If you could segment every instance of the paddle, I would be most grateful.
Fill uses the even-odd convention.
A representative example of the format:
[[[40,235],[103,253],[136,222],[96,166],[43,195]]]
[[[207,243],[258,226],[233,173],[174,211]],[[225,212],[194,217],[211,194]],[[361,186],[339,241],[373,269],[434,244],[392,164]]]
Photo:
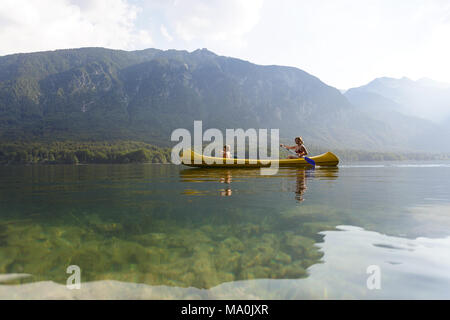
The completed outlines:
[[[316,164],[315,161],[305,156],[303,157],[306,161],[306,162],[313,166],[317,165]],[[283,145],[284,148],[294,154],[297,155],[292,149],[289,149],[287,148]]]
[[[307,162],[313,166],[317,165],[316,164],[315,161],[308,157],[304,156],[304,158]]]

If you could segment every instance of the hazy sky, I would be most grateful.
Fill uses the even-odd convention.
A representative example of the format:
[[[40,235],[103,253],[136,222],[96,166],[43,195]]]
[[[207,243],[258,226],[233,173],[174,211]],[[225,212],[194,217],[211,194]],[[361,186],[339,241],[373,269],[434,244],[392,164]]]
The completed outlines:
[[[236,57],[260,64],[278,64],[298,67],[318,77],[327,84],[343,89],[364,84],[379,76],[401,77],[406,76],[415,79],[426,77],[450,83],[450,0],[245,0],[16,0],[0,0],[0,55],[14,53],[91,46],[98,46],[129,50],[153,47],[163,49],[174,48],[192,51],[198,48],[207,48],[217,54]]]

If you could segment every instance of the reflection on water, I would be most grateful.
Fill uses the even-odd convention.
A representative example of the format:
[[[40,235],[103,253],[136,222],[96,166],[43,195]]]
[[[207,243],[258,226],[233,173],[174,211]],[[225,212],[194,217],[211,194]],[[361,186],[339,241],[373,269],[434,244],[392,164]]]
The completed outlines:
[[[334,231],[338,225],[357,226],[393,236],[387,241],[377,239],[358,249],[367,251],[368,260],[375,257],[375,250],[393,266],[404,266],[406,261],[389,255],[389,250],[411,252],[407,250],[396,250],[402,240],[426,236],[448,235],[450,224],[449,208],[445,201],[450,202],[445,176],[450,173],[442,168],[429,167],[425,173],[414,168],[351,168],[281,169],[276,176],[261,176],[259,170],[201,169],[186,169],[169,165],[100,165],[96,166],[52,166],[0,168],[0,268],[0,281],[9,285],[0,287],[0,298],[14,293],[18,296],[48,287],[49,296],[61,294],[72,296],[76,293],[62,293],[60,285],[41,281],[51,281],[65,285],[67,266],[73,264],[81,266],[83,280],[89,290],[78,293],[86,297],[109,290],[117,298],[140,297],[243,298],[323,298],[325,288],[330,297],[339,297],[339,290],[346,290],[355,280],[348,275],[358,263],[358,253],[349,258],[353,242],[359,239],[350,232]],[[348,242],[326,241],[335,234],[353,235]],[[363,297],[368,294],[358,281],[352,297]],[[408,294],[407,290],[398,288],[389,290],[384,296]],[[425,266],[425,256],[415,256],[416,251],[410,253]],[[318,279],[322,279],[322,293],[315,291]],[[341,256],[332,258],[329,254],[337,250]],[[439,198],[439,206],[429,203]],[[445,247],[441,247],[431,252],[435,254]],[[296,284],[294,290],[285,283]],[[322,274],[323,266],[329,267]]]
[[[297,174],[296,183],[296,189],[295,194],[296,192],[296,197],[295,197],[297,201],[301,202],[304,200],[303,197],[304,194],[307,188],[306,183],[306,170],[298,170]]]
[[[288,178],[289,184],[294,187],[295,199],[299,202],[303,202],[305,192],[307,189],[306,178],[311,178],[329,180],[337,179],[339,169],[336,167],[322,168],[281,168],[279,174],[272,176],[265,176],[261,175],[259,169],[225,169],[221,168],[201,169],[185,169],[180,172],[181,182],[194,182],[201,183],[218,181],[222,184],[218,190],[220,195],[225,196],[231,196],[233,193],[232,183],[233,177],[238,181],[245,179],[258,179],[256,178],[267,179],[270,177],[277,179],[284,178]],[[208,194],[199,190],[185,189],[182,194],[189,195],[205,195]],[[295,184],[292,183],[293,178],[295,178]]]
[[[227,170],[222,178],[220,178],[220,182],[226,185],[225,188],[226,189],[221,190],[221,195],[224,196],[231,196],[232,194],[231,183],[232,179],[231,170]]]

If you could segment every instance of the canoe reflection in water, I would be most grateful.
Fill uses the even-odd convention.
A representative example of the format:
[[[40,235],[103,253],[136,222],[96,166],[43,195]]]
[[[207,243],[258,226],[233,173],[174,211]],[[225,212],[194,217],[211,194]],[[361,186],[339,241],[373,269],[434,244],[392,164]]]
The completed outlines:
[[[296,201],[303,202],[305,193],[307,189],[307,180],[319,179],[320,180],[335,180],[338,176],[338,168],[319,167],[314,169],[308,168],[290,168],[280,169],[278,174],[270,176],[261,175],[259,169],[235,169],[213,168],[203,169],[205,168],[185,169],[180,171],[180,178],[182,182],[205,183],[203,182],[220,183],[219,188],[212,190],[211,189],[205,190],[204,187],[199,190],[188,189],[184,190],[183,194],[190,195],[204,195],[218,192],[222,196],[231,196],[237,189],[232,187],[232,183],[236,185],[243,182],[250,182],[254,179],[276,179],[281,181],[284,191],[294,192]],[[246,192],[253,192],[247,186],[241,191]]]
[[[242,171],[248,172],[248,170],[242,170],[222,169],[218,168],[212,169],[205,169],[198,168],[194,169],[185,169],[180,172],[180,177],[182,182],[192,182],[196,183],[213,182],[218,182],[221,184],[219,189],[212,192],[215,193],[218,191],[221,196],[231,196],[233,192],[231,187],[232,179],[232,174],[234,174],[238,177],[242,177]],[[211,194],[211,190],[196,190],[190,188],[184,190],[183,194],[188,195],[195,195],[193,196]]]
[[[322,167],[313,169],[315,168],[306,169],[298,168],[295,173],[296,179],[296,183],[294,193],[295,191],[295,199],[299,202],[304,202],[304,195],[307,189],[307,180],[311,180],[315,179],[322,180],[334,180],[338,178],[338,173],[339,167]]]
[[[299,202],[305,201],[304,200],[304,194],[307,189],[306,180],[307,175],[305,169],[298,169],[296,176],[296,184],[295,195],[296,193],[295,199]]]
[[[226,184],[225,188],[221,190],[220,194],[222,195],[220,196],[231,196],[232,194],[231,184],[232,178],[231,172],[232,171],[228,170],[224,173],[224,176],[220,178],[220,182],[224,184]]]

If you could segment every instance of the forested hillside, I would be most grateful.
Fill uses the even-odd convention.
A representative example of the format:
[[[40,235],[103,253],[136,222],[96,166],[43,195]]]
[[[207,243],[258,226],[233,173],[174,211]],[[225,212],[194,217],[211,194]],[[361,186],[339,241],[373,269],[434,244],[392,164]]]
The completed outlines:
[[[171,147],[170,134],[176,128],[191,128],[194,120],[203,120],[203,128],[279,128],[282,139],[302,135],[308,145],[328,149],[383,151],[447,151],[448,144],[439,141],[439,132],[433,125],[399,115],[393,120],[391,110],[380,110],[375,116],[360,106],[352,104],[339,91],[300,69],[278,66],[260,66],[241,60],[217,55],[205,49],[192,52],[171,50],[165,51],[151,49],[130,52],[100,48],[84,48],[25,54],[18,54],[0,57],[0,142],[5,143],[28,143],[32,142],[50,144],[54,142],[74,141],[82,143],[112,141],[136,141],[159,147]],[[432,146],[423,137],[435,136],[436,140]],[[410,130],[414,125],[421,130]]]

